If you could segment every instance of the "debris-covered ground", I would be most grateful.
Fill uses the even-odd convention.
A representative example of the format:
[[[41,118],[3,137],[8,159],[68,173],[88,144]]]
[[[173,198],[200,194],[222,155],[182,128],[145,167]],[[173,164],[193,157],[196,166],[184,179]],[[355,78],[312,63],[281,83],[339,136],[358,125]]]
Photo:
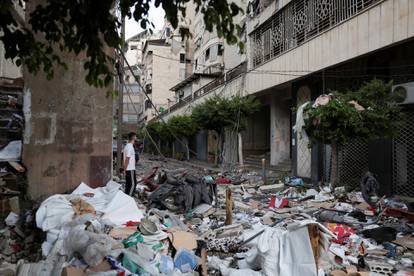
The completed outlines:
[[[393,199],[378,197],[376,180],[370,175],[361,180],[361,191],[348,191],[343,187],[333,188],[329,186],[311,187],[300,179],[287,177],[273,183],[264,183],[260,173],[239,170],[220,173],[207,166],[193,166],[185,162],[164,161],[156,158],[143,158],[137,168],[139,177],[135,197],[131,197],[122,192],[122,184],[112,181],[101,188],[93,189],[83,182],[70,194],[54,195],[43,201],[36,210],[9,214],[0,233],[1,266],[0,275],[103,275],[268,275],[294,276],[324,275],[413,275],[414,219],[410,204]]]

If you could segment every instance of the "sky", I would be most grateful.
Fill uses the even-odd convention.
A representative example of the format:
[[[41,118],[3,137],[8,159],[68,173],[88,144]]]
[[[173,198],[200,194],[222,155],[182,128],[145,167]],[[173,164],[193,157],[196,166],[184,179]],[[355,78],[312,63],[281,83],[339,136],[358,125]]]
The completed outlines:
[[[151,6],[149,12],[149,19],[154,23],[155,27],[154,31],[161,30],[164,24],[164,19],[165,13],[161,6],[157,8],[153,5],[153,2],[151,2]],[[143,30],[136,21],[132,18],[131,19],[127,19],[126,24],[125,35],[126,33],[126,40],[134,35],[135,35]]]

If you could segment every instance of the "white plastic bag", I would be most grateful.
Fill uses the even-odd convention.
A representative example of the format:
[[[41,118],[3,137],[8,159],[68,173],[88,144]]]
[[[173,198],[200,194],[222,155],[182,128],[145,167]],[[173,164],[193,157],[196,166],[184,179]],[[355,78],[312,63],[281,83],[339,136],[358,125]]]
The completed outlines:
[[[67,222],[71,221],[74,215],[74,211],[70,202],[65,195],[54,195],[43,201],[36,213],[36,221],[37,227],[42,229],[43,231],[47,231],[53,229],[57,229]]]

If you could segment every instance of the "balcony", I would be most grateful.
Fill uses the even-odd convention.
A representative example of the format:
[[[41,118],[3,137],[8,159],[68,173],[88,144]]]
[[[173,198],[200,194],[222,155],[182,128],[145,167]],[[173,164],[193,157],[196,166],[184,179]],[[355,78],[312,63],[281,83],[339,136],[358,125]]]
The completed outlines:
[[[188,104],[193,102],[198,99],[214,91],[219,87],[227,83],[227,84],[231,82],[235,79],[245,74],[247,70],[247,64],[248,63],[244,62],[225,73],[220,75],[215,79],[194,92],[193,94],[183,98],[169,108],[169,110],[160,115],[162,116],[166,115],[175,111]]]
[[[330,29],[360,13],[383,0],[293,0],[253,31],[250,35],[251,45],[251,63],[254,68],[259,66],[306,42],[316,36]]]
[[[152,92],[152,83],[150,82],[151,83],[147,83],[145,86],[145,91],[147,94],[151,94]]]

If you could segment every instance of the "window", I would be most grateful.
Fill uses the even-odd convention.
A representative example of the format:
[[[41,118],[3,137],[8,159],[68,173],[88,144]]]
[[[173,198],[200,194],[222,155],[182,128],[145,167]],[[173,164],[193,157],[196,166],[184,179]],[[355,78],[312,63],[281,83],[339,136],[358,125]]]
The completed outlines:
[[[148,100],[146,100],[145,103],[145,108],[146,110],[152,108],[151,102]]]
[[[205,59],[206,61],[209,60],[210,56],[210,49],[207,49],[205,53]]]
[[[195,70],[197,70],[198,64],[198,59],[196,59],[195,62]]]
[[[180,63],[185,63],[185,55],[186,54],[182,53],[180,55]]]
[[[218,44],[218,56],[222,56],[224,52],[224,48],[222,44]]]
[[[137,50],[137,45],[131,45],[130,50]]]
[[[168,39],[171,35],[171,30],[168,26],[165,30],[165,34]]]

